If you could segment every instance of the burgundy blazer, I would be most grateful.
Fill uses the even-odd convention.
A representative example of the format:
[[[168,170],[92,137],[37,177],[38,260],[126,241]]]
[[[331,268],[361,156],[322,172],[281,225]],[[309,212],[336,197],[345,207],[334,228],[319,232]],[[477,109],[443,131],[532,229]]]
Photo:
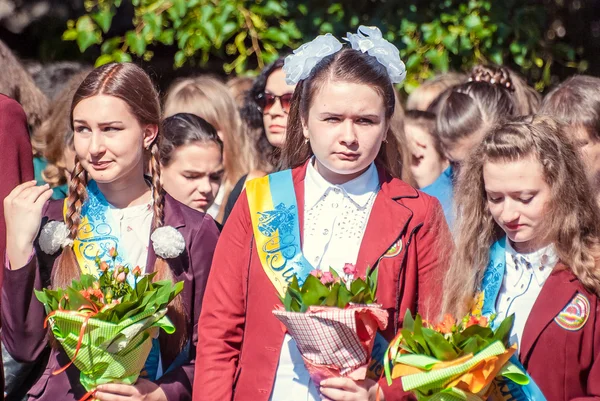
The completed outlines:
[[[579,401],[600,399],[600,303],[598,297],[586,290],[572,272],[566,269],[555,269],[544,285],[532,309],[525,326],[520,346],[520,360],[545,396],[548,401]],[[589,302],[588,318],[582,328],[572,327],[567,329],[560,325],[556,318],[578,293],[584,295]]]
[[[192,337],[188,364],[163,376],[158,382],[166,394],[169,401],[190,400],[194,373],[194,359],[197,340],[197,324],[201,309],[207,280],[219,232],[212,218],[185,206],[166,194],[164,207],[165,225],[176,227],[185,239],[186,249],[179,257],[167,260],[176,281],[185,281],[182,295],[186,313],[190,318],[187,329]],[[33,289],[39,290],[49,284],[49,278],[59,253],[52,255],[42,253],[36,241],[35,254],[27,265],[17,270],[11,270],[5,265],[5,280],[2,290],[2,299],[1,308],[3,323],[3,341],[9,353],[18,361],[34,362],[48,344],[47,334],[43,327],[45,315],[44,307],[35,297]],[[69,360],[61,347],[52,349],[48,364],[42,376],[29,392],[30,400],[58,401],[79,400],[86,392],[80,382],[78,369],[73,365],[61,374],[55,376],[51,373],[67,364]],[[62,220],[62,200],[48,202],[44,210],[44,220]],[[149,239],[147,269],[151,270],[157,258]],[[161,331],[160,336],[167,335]]]
[[[206,292],[204,307],[200,318],[193,400],[198,401],[267,401],[271,394],[284,335],[280,322],[271,314],[274,307],[281,304],[276,291],[262,268],[255,246],[247,197],[245,191],[236,204],[219,240]],[[439,201],[420,192],[398,179],[393,179],[380,169],[379,173],[381,188],[371,212],[356,264],[360,274],[364,275],[368,266],[379,265],[377,299],[389,313],[388,329],[382,334],[390,341],[401,326],[406,309],[432,317],[439,313],[444,264],[439,264],[441,250],[452,243]],[[303,219],[305,165],[292,171],[299,212],[301,231]],[[406,396],[397,380],[390,388],[383,379],[381,383],[387,401],[399,400]],[[397,253],[387,252],[394,244],[401,244],[401,251]]]
[[[12,99],[4,95],[0,94],[0,149],[2,152],[0,159],[0,255],[4,256],[6,244],[6,228],[4,218],[4,209],[3,202],[7,195],[18,185],[34,178],[32,150],[27,125],[26,115],[19,103]],[[0,286],[2,281],[2,273],[0,268]]]

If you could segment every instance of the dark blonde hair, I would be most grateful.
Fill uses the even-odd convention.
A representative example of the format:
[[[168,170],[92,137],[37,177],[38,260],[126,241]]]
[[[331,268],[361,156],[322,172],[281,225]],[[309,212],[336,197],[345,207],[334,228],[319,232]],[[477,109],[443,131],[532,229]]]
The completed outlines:
[[[385,109],[385,117],[390,129],[386,138],[387,142],[383,143],[375,161],[393,177],[402,178],[402,161],[396,136],[390,123],[395,111],[396,103],[396,97],[394,89],[386,69],[376,58],[362,52],[348,48],[344,48],[336,53],[322,59],[312,70],[309,77],[299,82],[295,89],[291,103],[286,134],[286,141],[282,152],[281,163],[282,168],[295,168],[306,162],[313,154],[310,144],[305,142],[302,122],[307,120],[310,106],[320,88],[329,80],[362,84],[370,86],[382,96]]]
[[[462,83],[466,82],[468,77],[464,74],[453,72],[450,72],[438,75],[424,82],[413,91],[409,95],[406,102],[406,110],[414,110],[427,111],[436,98],[449,88]]]
[[[460,171],[455,192],[455,206],[458,226],[455,251],[451,259],[443,293],[444,312],[460,317],[464,315],[476,292],[480,288],[483,276],[488,265],[490,248],[493,243],[505,235],[502,229],[497,225],[488,209],[482,169],[487,162],[511,162],[532,157],[541,164],[545,180],[551,190],[551,196],[546,206],[544,221],[539,231],[554,243],[561,262],[569,268],[586,288],[596,294],[600,293],[600,213],[586,177],[583,164],[574,148],[557,122],[549,117],[523,117],[518,120],[505,123],[491,130],[471,155],[467,163]]]
[[[558,119],[562,122],[571,126],[580,126],[586,129],[590,137],[597,140],[600,140],[600,78],[583,75],[570,77],[553,89],[545,96],[540,110],[540,114],[545,114]]]
[[[98,95],[107,95],[121,99],[129,106],[129,110],[140,124],[160,125],[160,104],[158,94],[149,76],[139,67],[131,63],[110,63],[95,69],[86,77],[75,92],[71,106],[70,118],[72,124],[74,108],[83,100]],[[87,172],[77,158],[71,177],[67,199],[67,207],[65,222],[70,231],[70,239],[76,239],[81,219],[81,210],[87,196],[86,186],[88,181]],[[157,143],[160,139],[160,133],[150,147],[150,172],[152,184],[152,194],[154,202],[152,225],[152,230],[162,226],[164,222],[164,193],[160,180],[159,148]],[[187,338],[187,320],[180,295],[169,306],[169,315],[178,329],[164,348],[169,357],[174,358],[182,348]],[[64,247],[52,277],[52,287],[57,288],[69,286],[73,279],[80,276],[80,268],[72,247]],[[164,259],[157,257],[154,268],[157,280],[174,279],[170,267]]]

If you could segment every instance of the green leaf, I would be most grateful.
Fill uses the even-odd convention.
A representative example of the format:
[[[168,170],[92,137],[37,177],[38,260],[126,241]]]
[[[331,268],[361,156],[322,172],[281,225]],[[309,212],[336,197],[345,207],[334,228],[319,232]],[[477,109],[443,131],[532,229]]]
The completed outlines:
[[[125,36],[125,42],[130,48],[132,52],[139,56],[142,56],[146,49],[146,43],[143,37],[139,34],[134,31],[128,31]]]
[[[423,328],[422,331],[423,336],[427,342],[428,346],[432,353],[434,357],[440,360],[444,361],[448,361],[457,358],[457,354],[452,345],[445,339],[443,335],[431,329],[427,328]]]
[[[112,20],[115,14],[114,10],[110,9],[101,10],[91,16],[93,19],[102,30],[105,34],[108,32],[111,26]]]
[[[503,320],[496,330],[493,336],[492,342],[497,341],[501,341],[505,346],[509,346],[509,338],[514,324],[514,320],[515,316],[513,314]]]
[[[403,329],[405,329],[411,332],[414,330],[414,326],[415,322],[409,309],[407,309],[405,313],[404,319],[403,322]]]
[[[416,342],[423,348],[425,354],[427,355],[431,355],[431,352],[427,344],[427,342],[423,336],[422,331],[423,327],[421,315],[417,314],[414,321],[414,328],[413,337]]]
[[[78,33],[76,29],[72,28],[70,29],[68,29],[63,33],[62,38],[63,41],[72,41],[77,40]]]
[[[86,49],[95,44],[99,44],[101,42],[101,38],[95,32],[79,31],[77,37],[77,43],[81,52],[85,52]]]
[[[180,18],[182,18],[185,16],[187,9],[186,0],[171,0],[174,8]]]
[[[350,291],[348,291],[346,287],[342,285],[339,289],[338,300],[337,308],[342,308],[342,309],[346,307],[351,300],[352,299],[352,295]]]
[[[337,306],[337,302],[341,285],[337,283],[333,285],[329,294],[325,299],[323,303],[323,305],[331,307],[333,307]]]
[[[111,53],[117,49],[122,42],[122,38],[120,37],[115,37],[106,40],[102,43],[101,48],[101,52],[105,54],[107,54]]]
[[[112,54],[112,55],[116,62],[122,63],[127,62],[131,62],[132,60],[131,56],[127,53],[126,53],[121,50],[115,50]]]
[[[174,30],[172,29],[168,29],[164,30],[158,35],[157,40],[162,43],[169,46],[173,45],[174,41]]]

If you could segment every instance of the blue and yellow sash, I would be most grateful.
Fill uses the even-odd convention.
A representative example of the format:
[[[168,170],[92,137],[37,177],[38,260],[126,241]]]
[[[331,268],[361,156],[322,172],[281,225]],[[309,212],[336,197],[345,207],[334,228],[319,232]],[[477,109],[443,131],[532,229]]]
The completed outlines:
[[[116,260],[117,265],[128,265],[127,260],[127,249],[118,247],[119,239],[117,236],[119,232],[118,223],[113,220],[109,209],[110,205],[99,189],[95,181],[91,180],[87,186],[87,198],[82,207],[80,224],[78,230],[77,238],[74,240],[73,249],[81,270],[83,274],[90,274],[98,277],[99,273],[95,261],[97,256],[104,261],[112,260],[109,254],[111,248],[117,249],[118,253]],[[67,208],[67,199],[64,200],[63,215],[66,216]],[[130,285],[135,286],[133,275],[129,275]],[[132,268],[136,266],[129,266]]]
[[[496,303],[499,293],[505,272],[506,264],[506,237],[504,237],[494,243],[490,249],[489,262],[483,277],[481,290],[484,292],[484,301],[482,309],[482,314],[489,317],[496,314]],[[504,401],[546,401],[546,399],[541,391],[529,374],[527,374],[530,383],[522,387],[509,380],[502,381],[494,390],[494,396],[490,398],[495,401],[499,399]],[[517,366],[524,372],[526,372],[516,354],[511,357],[510,362]],[[494,320],[492,323],[492,329],[499,323]]]
[[[288,284],[295,275],[301,286],[313,268],[305,258],[301,250],[300,229],[298,214],[298,209],[292,177],[291,170],[285,170],[252,180],[248,183],[246,188],[255,240],[259,257],[264,270],[280,296],[284,296]]]

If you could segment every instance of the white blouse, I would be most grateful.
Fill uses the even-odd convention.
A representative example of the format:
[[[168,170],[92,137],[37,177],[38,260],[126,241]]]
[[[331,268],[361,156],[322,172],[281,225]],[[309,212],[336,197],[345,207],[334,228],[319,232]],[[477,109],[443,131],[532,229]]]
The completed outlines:
[[[118,251],[123,250],[122,254],[125,255],[125,261],[132,269],[139,265],[143,273],[146,268],[151,227],[153,215],[153,201],[145,204],[119,209],[109,205],[109,211],[114,222],[116,223],[114,229],[120,230],[113,234],[119,238]]]
[[[317,269],[328,271],[330,267],[343,275],[343,266],[347,263],[356,263],[363,236],[379,187],[379,178],[374,163],[360,176],[344,184],[338,185],[331,184],[320,175],[313,165],[314,157],[307,168],[304,186],[305,190],[304,215],[303,250],[305,258]],[[270,401],[316,401],[321,399],[319,391],[311,380],[295,342],[290,335],[286,334],[283,343]]]
[[[516,251],[507,238],[506,245],[506,268],[501,288],[497,300],[496,306],[497,314],[496,321],[500,322],[512,314],[516,315],[511,335],[510,342],[520,345],[525,325],[535,302],[540,293],[543,286],[558,261],[558,256],[552,244],[535,252],[524,254]]]

